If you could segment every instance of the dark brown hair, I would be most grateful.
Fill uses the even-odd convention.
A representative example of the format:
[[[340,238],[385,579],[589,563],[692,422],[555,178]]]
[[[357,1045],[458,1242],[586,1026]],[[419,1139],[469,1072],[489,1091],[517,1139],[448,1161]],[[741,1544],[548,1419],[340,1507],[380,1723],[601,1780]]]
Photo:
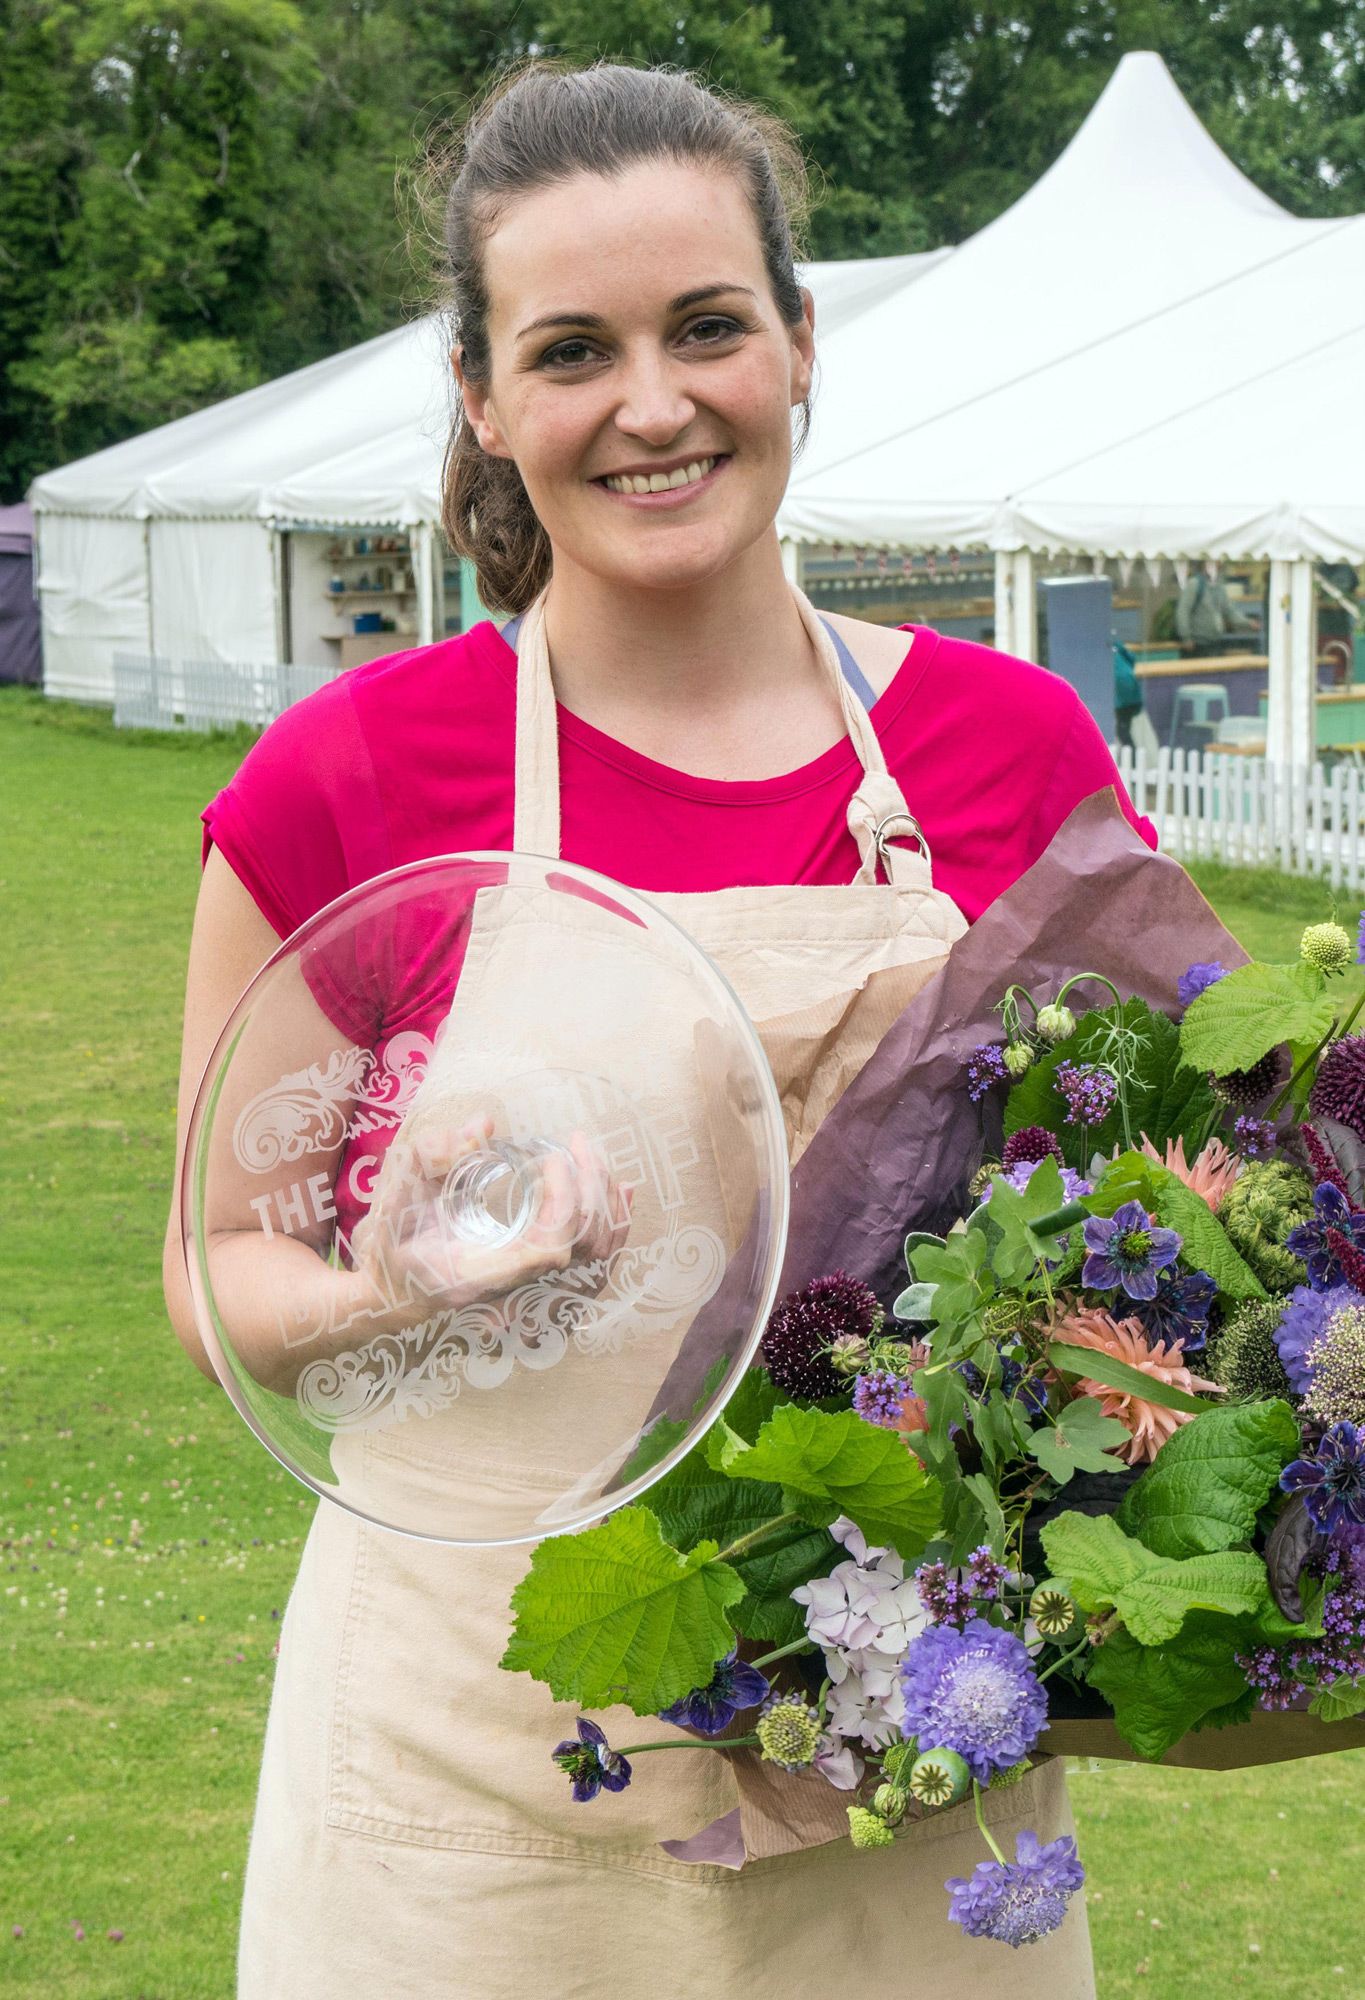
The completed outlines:
[[[762,108],[705,86],[684,70],[600,62],[577,68],[565,60],[538,58],[501,75],[471,113],[454,145],[447,143],[427,156],[427,200],[439,188],[443,271],[451,336],[469,380],[486,384],[491,368],[483,248],[510,200],[586,171],[611,176],[639,162],[666,159],[701,163],[731,173],[742,183],[752,207],[775,305],[787,327],[800,324],[802,305],[795,263],[806,220],[810,193],[800,145],[786,123]],[[442,525],[451,550],[474,561],[480,598],[493,609],[523,611],[549,580],[551,547],[513,461],[484,453],[468,422],[456,387],[454,414],[442,469]],[[795,449],[804,443],[809,421],[809,401],[802,405]]]

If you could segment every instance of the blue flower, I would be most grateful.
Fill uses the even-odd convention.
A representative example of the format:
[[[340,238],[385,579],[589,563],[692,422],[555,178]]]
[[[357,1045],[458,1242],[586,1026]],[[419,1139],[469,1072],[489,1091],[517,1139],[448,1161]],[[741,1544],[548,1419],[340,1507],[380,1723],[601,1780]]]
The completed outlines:
[[[1289,1296],[1273,1337],[1291,1387],[1296,1394],[1303,1395],[1312,1384],[1312,1370],[1308,1353],[1335,1314],[1344,1308],[1365,1306],[1365,1297],[1346,1284],[1339,1284],[1327,1290],[1315,1290],[1308,1286],[1297,1286]]]
[[[1271,1122],[1244,1113],[1235,1120],[1233,1130],[1234,1150],[1246,1159],[1259,1159],[1268,1155],[1274,1146],[1275,1128]]]
[[[1072,1837],[1062,1836],[1044,1846],[1030,1830],[1017,1835],[1015,1862],[986,1861],[978,1864],[970,1878],[950,1878],[945,1885],[950,1894],[950,1920],[961,1925],[966,1935],[1003,1941],[1015,1947],[1035,1942],[1059,1928],[1065,1917],[1070,1897],[1086,1879]]]
[[[1088,1252],[1081,1275],[1083,1285],[1100,1290],[1122,1289],[1131,1298],[1151,1301],[1157,1294],[1157,1273],[1177,1260],[1182,1240],[1176,1231],[1158,1226],[1139,1201],[1122,1204],[1112,1217],[1088,1217],[1083,1226],[1084,1243]]]
[[[739,1660],[737,1647],[717,1663],[710,1681],[705,1688],[695,1689],[659,1714],[662,1719],[707,1735],[718,1735],[726,1729],[740,1710],[756,1706],[768,1697],[770,1684],[763,1673]]]
[[[613,1792],[622,1791],[631,1781],[631,1765],[624,1756],[611,1750],[601,1728],[586,1717],[579,1717],[577,1722],[578,1742],[571,1739],[561,1742],[552,1754],[553,1761],[571,1777],[573,1799],[579,1802],[587,1802],[593,1799],[603,1787]]]
[[[979,1102],[995,1086],[1009,1081],[1009,1073],[1005,1065],[1003,1044],[980,1044],[969,1058],[966,1066],[968,1094],[972,1102]]]
[[[1350,1422],[1341,1422],[1327,1431],[1318,1445],[1316,1454],[1290,1463],[1281,1474],[1280,1485],[1286,1493],[1302,1492],[1307,1511],[1316,1528],[1330,1536],[1348,1528],[1365,1526],[1365,1432]]]
[[[1227,975],[1227,969],[1220,962],[1193,962],[1179,978],[1177,984],[1177,1000],[1182,1009],[1188,1007],[1195,998]]]
[[[1214,1279],[1204,1272],[1180,1273],[1169,1267],[1160,1273],[1155,1296],[1135,1302],[1135,1314],[1151,1341],[1181,1341],[1186,1352],[1196,1352],[1206,1344],[1208,1314],[1217,1291]]]
[[[976,1617],[959,1632],[946,1625],[931,1625],[912,1641],[900,1672],[905,1705],[904,1732],[926,1746],[955,1750],[979,1782],[987,1784],[993,1775],[1016,1766],[1034,1747],[1047,1721],[1047,1699],[1024,1644],[1016,1635]]]
[[[1365,1212],[1354,1210],[1340,1189],[1328,1182],[1320,1182],[1313,1192],[1314,1220],[1297,1225],[1285,1238],[1285,1248],[1306,1262],[1309,1285],[1316,1291],[1325,1291],[1342,1283],[1345,1275],[1339,1258],[1328,1241],[1328,1231],[1337,1231],[1355,1248],[1365,1249]]]
[[[853,1391],[852,1408],[863,1420],[878,1427],[897,1428],[903,1404],[912,1391],[912,1381],[887,1371],[874,1371],[859,1376]]]

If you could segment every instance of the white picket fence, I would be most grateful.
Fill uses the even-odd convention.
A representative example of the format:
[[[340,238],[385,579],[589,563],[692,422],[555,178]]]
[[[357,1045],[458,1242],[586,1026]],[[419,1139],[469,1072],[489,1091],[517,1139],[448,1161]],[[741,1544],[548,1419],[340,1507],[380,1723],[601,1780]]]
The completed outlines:
[[[246,723],[263,728],[285,709],[334,677],[330,669],[285,663],[272,665],[173,659],[164,656],[118,653],[114,654],[114,726],[174,731],[202,731]]]
[[[1325,874],[1335,888],[1365,889],[1365,772],[1353,756],[1328,769],[1320,762],[1300,768],[1270,765],[1264,757],[1164,748],[1154,751],[1115,748],[1114,755],[1133,802],[1154,822],[1162,848],[1181,860],[1210,859],[1237,865],[1267,865],[1293,874]]]

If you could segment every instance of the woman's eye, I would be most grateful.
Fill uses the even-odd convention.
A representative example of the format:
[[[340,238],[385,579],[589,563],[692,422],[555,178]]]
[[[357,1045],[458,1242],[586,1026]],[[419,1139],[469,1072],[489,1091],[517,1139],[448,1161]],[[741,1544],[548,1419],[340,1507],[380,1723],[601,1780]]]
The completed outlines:
[[[580,354],[589,352],[588,343],[578,338],[560,343],[546,353],[543,362],[557,364],[561,362],[567,366],[575,366],[579,363],[570,350],[579,350]]]
[[[737,321],[721,316],[709,316],[693,323],[690,332],[697,333],[708,328],[717,330],[709,337],[704,339],[702,344],[714,344],[718,341],[743,330]]]
[[[694,321],[687,331],[688,336],[699,336],[698,345],[716,345],[745,330],[740,323],[728,317],[713,315]],[[594,351],[590,343],[582,339],[570,339],[557,344],[543,355],[543,364],[560,369],[575,369],[593,357]]]

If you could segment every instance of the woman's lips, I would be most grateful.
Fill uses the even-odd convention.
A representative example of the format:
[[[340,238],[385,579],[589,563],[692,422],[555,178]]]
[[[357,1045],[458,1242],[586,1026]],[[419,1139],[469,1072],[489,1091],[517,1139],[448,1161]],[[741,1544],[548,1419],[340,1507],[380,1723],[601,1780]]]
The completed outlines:
[[[717,455],[713,468],[700,479],[683,486],[645,493],[623,493],[610,488],[600,479],[589,482],[608,498],[619,503],[643,509],[663,509],[684,505],[694,497],[706,491],[723,472],[730,462],[730,454]]]

